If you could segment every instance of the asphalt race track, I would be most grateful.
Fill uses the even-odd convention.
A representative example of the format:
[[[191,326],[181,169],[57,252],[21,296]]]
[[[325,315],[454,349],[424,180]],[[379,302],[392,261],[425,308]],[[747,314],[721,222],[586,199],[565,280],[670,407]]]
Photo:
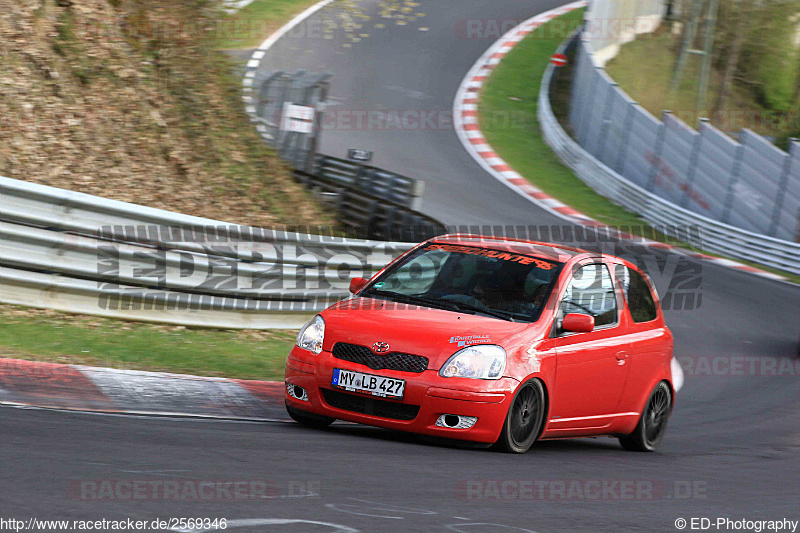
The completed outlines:
[[[633,248],[632,252],[658,264],[655,277],[662,295],[670,288],[674,270],[683,266],[695,272],[693,290],[703,298],[695,309],[669,309],[666,318],[676,337],[676,356],[692,359],[665,439],[656,454],[624,452],[615,440],[605,438],[539,443],[527,455],[515,456],[424,441],[412,436],[345,423],[320,432],[281,422],[262,424],[99,415],[4,407],[0,411],[0,516],[21,518],[105,519],[191,517],[227,518],[230,529],[245,531],[458,531],[470,532],[675,531],[676,518],[800,519],[800,380],[796,355],[800,324],[800,288],[712,265],[698,266],[685,258]],[[332,95],[336,108],[387,110],[417,109],[449,111],[459,82],[493,39],[461,39],[454,30],[460,18],[521,20],[565,2],[505,0],[426,0],[417,9],[428,15],[411,25],[390,27],[347,48],[313,35],[284,37],[269,53],[262,68],[334,72]],[[348,147],[375,151],[374,164],[426,180],[425,211],[451,224],[562,224],[560,220],[529,203],[486,174],[463,149],[453,131],[362,131],[346,129],[324,132],[323,152],[341,157]],[[82,480],[267,480],[278,485],[272,497],[258,500],[168,501],[162,499],[99,501],[78,497],[70,488]],[[596,498],[561,489],[586,489],[599,485],[605,487]],[[540,481],[533,492],[514,493],[522,481]],[[509,481],[505,495],[494,491],[489,480]],[[772,368],[795,369],[776,376]],[[624,491],[633,484],[645,491]]]

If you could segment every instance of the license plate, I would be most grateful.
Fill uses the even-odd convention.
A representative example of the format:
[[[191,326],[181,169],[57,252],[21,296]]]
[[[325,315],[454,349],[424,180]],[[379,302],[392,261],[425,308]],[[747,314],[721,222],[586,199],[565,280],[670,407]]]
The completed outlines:
[[[403,380],[368,374],[339,369],[333,369],[332,386],[350,391],[360,392],[382,397],[399,398],[403,397],[405,381]]]

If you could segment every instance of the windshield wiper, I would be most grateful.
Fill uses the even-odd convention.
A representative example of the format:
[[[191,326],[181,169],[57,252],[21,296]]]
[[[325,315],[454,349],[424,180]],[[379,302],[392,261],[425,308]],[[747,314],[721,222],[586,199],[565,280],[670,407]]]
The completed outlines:
[[[365,292],[365,295],[371,295],[386,296],[409,303],[417,303],[436,308],[441,308],[454,311],[480,313],[500,319],[516,322],[512,314],[500,311],[450,300],[445,300],[415,295],[409,295],[391,291],[380,291],[372,289]]]
[[[457,303],[433,298],[428,298],[423,296],[409,295],[392,291],[381,291],[372,289],[364,292],[364,296],[374,296],[385,297],[411,304],[420,304],[431,307],[438,308],[443,308],[449,310],[458,310]]]
[[[471,311],[488,315],[497,318],[507,320],[513,322],[517,322],[511,313],[504,312],[486,307],[477,306],[462,302],[454,301],[448,301],[460,310],[465,311]]]

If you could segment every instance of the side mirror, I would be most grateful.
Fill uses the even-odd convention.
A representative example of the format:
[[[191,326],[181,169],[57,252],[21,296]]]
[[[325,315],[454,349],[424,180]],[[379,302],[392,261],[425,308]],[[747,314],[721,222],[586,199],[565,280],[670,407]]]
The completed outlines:
[[[587,333],[593,331],[595,324],[595,318],[589,315],[571,313],[565,316],[562,322],[562,329],[566,331],[581,333]]]
[[[367,284],[368,280],[364,278],[360,277],[356,277],[351,280],[349,288],[350,293],[355,294],[359,292]]]

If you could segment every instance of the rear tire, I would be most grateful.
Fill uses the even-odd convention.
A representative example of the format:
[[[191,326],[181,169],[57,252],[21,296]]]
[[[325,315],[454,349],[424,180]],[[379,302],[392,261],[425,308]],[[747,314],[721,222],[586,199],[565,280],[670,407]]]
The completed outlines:
[[[515,395],[509,408],[504,425],[496,445],[498,449],[508,453],[516,453],[521,454],[527,452],[539,436],[542,429],[546,412],[546,404],[544,388],[540,380],[536,379],[531,379],[521,386]]]
[[[287,412],[291,418],[300,424],[309,427],[318,429],[326,427],[333,423],[336,419],[299,410],[294,408],[287,404],[286,407]]]
[[[666,382],[660,382],[651,393],[646,404],[639,422],[633,433],[619,438],[620,443],[624,449],[631,451],[648,452],[653,452],[663,438],[672,408],[672,394],[670,388]]]

